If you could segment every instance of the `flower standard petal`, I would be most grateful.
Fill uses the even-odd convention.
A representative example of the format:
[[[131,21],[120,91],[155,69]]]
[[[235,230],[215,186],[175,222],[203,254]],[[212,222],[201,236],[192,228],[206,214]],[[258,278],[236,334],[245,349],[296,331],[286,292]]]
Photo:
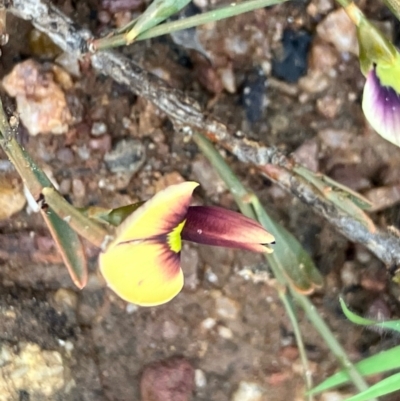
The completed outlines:
[[[274,237],[269,233],[257,222],[239,213],[217,207],[194,206],[189,208],[186,217],[186,222],[182,231],[182,239],[202,244],[220,246],[242,249],[258,252],[272,252],[272,249],[266,245],[274,242]]]
[[[176,296],[181,290],[183,286],[183,274],[180,267],[180,261],[179,254],[171,250],[166,242],[158,242],[158,240],[136,240],[132,242],[117,243],[99,256],[99,261],[100,269],[109,287],[119,296],[126,301],[143,306],[153,306],[162,304],[167,302]]]
[[[117,228],[115,242],[131,241],[137,239],[147,239],[170,233],[180,224],[184,221],[191,199],[193,190],[200,184],[193,182],[183,182],[183,183],[170,186],[159,192],[152,198],[136,210],[123,221]]]
[[[180,268],[181,232],[194,188],[199,185],[194,182],[185,182],[181,184],[171,186],[160,192],[126,218],[116,229],[116,238],[99,257],[100,269],[107,283],[116,294],[127,301],[144,306],[158,305],[167,302],[179,293],[183,285],[183,274]]]
[[[382,137],[400,147],[400,96],[393,87],[382,85],[374,67],[368,74],[366,83],[364,89],[362,107],[365,115],[368,121],[371,125]]]

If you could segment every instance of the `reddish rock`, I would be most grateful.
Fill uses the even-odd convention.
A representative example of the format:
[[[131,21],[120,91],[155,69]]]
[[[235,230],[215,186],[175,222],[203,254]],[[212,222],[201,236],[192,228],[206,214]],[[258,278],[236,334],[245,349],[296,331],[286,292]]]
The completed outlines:
[[[147,366],[144,371],[142,376],[140,385],[142,401],[190,401],[194,388],[194,370],[188,361],[180,357],[175,357],[170,359],[153,363]]]

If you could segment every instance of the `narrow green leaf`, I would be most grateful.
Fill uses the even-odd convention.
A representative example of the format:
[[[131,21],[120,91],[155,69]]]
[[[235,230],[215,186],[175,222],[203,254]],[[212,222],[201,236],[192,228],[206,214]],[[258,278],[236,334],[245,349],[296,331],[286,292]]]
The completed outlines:
[[[261,224],[275,237],[276,243],[272,246],[274,251],[272,254],[267,254],[266,256],[269,263],[273,264],[283,272],[297,290],[302,293],[309,293],[323,285],[323,279],[310,256],[294,236],[281,225],[272,219],[266,212],[260,203],[258,199],[254,196],[251,202],[258,219]]]
[[[172,15],[178,12],[190,2],[190,0],[154,0],[150,5],[144,12],[137,20],[133,27],[126,33],[126,38],[127,44],[132,43],[140,33],[144,32],[162,22],[168,18]]]
[[[44,210],[41,211],[43,217],[48,227],[65,264],[67,268],[72,280],[77,287],[81,289],[86,285],[88,276],[86,258],[81,241],[77,234],[69,227],[68,223],[63,220],[49,207],[46,211]]]
[[[356,218],[361,223],[371,232],[375,231],[375,226],[371,219],[364,213],[362,209],[367,209],[371,204],[367,199],[353,191],[323,175],[315,173],[302,166],[295,166],[292,170],[310,183],[313,184],[316,189],[318,189],[322,196],[329,200],[344,212],[349,215]]]
[[[340,304],[344,313],[349,320],[356,324],[367,326],[373,326],[380,329],[392,330],[395,331],[400,332],[400,320],[377,321],[361,317],[350,311],[347,307],[345,303],[341,297],[340,299]]]
[[[377,374],[400,368],[400,346],[397,346],[388,350],[384,351],[358,362],[355,366],[361,375],[366,376]],[[311,390],[310,393],[314,395],[350,382],[349,378],[346,372],[342,370],[336,373]]]
[[[400,372],[382,380],[368,389],[352,397],[346,399],[345,401],[368,401],[372,398],[383,396],[394,392],[400,390]]]
[[[372,203],[368,199],[349,188],[341,184],[336,181],[325,175],[321,174],[321,180],[326,183],[330,186],[335,190],[342,193],[343,195],[347,197],[357,206],[361,209],[366,210],[370,209],[372,207]]]

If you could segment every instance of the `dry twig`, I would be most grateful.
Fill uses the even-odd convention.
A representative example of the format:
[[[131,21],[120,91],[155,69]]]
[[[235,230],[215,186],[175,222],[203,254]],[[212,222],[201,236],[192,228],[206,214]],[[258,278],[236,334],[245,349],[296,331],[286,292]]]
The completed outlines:
[[[388,266],[400,266],[400,238],[390,231],[376,229],[372,232],[358,220],[336,207],[313,186],[292,171],[293,163],[275,148],[262,146],[258,143],[237,138],[226,126],[209,115],[192,99],[180,91],[170,88],[165,82],[149,73],[136,64],[119,54],[111,51],[106,51],[90,55],[93,67],[100,73],[108,75],[114,80],[131,88],[133,92],[151,101],[171,119],[175,126],[188,132],[195,130],[203,132],[211,140],[233,153],[240,161],[253,164],[263,174],[300,199],[325,218],[350,240],[364,245]],[[33,25],[50,36],[54,42],[64,50],[82,56],[87,52],[87,39],[91,38],[88,31],[78,29],[74,23],[53,6],[47,4],[42,0],[15,0],[10,11],[24,19],[32,21]]]

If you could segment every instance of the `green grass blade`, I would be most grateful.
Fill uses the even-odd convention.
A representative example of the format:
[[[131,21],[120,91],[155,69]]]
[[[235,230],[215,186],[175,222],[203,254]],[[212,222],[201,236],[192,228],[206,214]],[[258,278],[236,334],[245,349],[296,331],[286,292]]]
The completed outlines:
[[[383,396],[394,392],[400,390],[400,372],[382,380],[368,389],[352,397],[346,399],[345,401],[369,401],[371,398]]]
[[[389,320],[383,322],[365,318],[359,316],[349,310],[346,305],[344,301],[340,297],[340,304],[345,315],[350,321],[356,324],[367,326],[371,326],[375,327],[379,329],[392,330],[400,333],[400,320]]]
[[[232,3],[231,5],[186,18],[164,23],[153,27],[138,35],[135,39],[135,41],[149,39],[181,30],[195,27],[204,24],[228,18],[265,7],[283,3],[288,0],[250,0],[239,3]],[[93,46],[95,50],[101,50],[126,45],[126,36],[123,34],[119,34],[114,36],[98,39],[93,42]]]
[[[377,374],[400,368],[400,345],[393,348],[385,351],[384,351],[358,362],[355,366],[361,375],[365,376]],[[317,394],[322,392],[344,384],[349,383],[349,378],[346,372],[340,371],[330,377],[311,390],[310,394]]]
[[[144,12],[137,20],[133,27],[127,32],[126,37],[128,44],[135,40],[138,35],[146,31],[162,22],[168,18],[172,15],[178,12],[190,2],[190,0],[154,0]]]

